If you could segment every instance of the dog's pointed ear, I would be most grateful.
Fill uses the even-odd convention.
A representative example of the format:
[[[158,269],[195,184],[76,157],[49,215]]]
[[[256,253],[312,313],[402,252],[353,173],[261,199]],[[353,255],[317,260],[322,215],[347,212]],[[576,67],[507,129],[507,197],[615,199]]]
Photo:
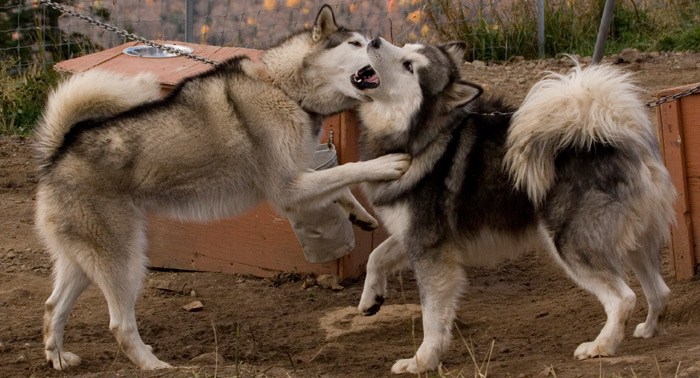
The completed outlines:
[[[464,106],[476,99],[483,93],[483,89],[479,85],[471,83],[462,79],[458,79],[443,92],[444,100],[444,104],[443,109],[444,113],[448,113],[454,110]]]
[[[459,41],[457,42],[450,42],[439,46],[452,60],[457,67],[460,69],[464,61],[464,57],[467,49],[467,45],[465,42]]]
[[[336,23],[333,11],[328,4],[323,5],[318,14],[315,21],[312,33],[312,38],[315,43],[335,32],[339,29]]]

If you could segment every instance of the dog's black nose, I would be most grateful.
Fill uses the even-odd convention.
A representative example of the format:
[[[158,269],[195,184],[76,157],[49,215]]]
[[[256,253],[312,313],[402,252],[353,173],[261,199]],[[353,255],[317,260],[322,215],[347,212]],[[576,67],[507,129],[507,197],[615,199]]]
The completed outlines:
[[[381,39],[379,37],[375,37],[370,43],[371,46],[376,49],[377,48],[379,48],[381,44]]]

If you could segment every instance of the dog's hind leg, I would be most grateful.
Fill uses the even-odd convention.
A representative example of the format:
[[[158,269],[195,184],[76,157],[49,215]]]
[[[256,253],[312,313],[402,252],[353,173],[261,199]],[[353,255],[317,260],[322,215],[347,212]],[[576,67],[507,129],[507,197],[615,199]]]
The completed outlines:
[[[639,338],[646,338],[663,335],[665,332],[662,321],[666,310],[670,290],[664,281],[660,273],[660,260],[658,243],[653,243],[654,245],[647,249],[641,248],[631,252],[628,256],[629,263],[639,280],[648,303],[648,314],[645,322],[637,325],[633,335]]]
[[[358,309],[361,314],[367,316],[373,315],[377,313],[384,301],[384,297],[386,292],[387,278],[387,274],[392,272],[410,267],[410,261],[406,252],[399,241],[397,236],[391,236],[372,251],[369,257],[366,270],[367,270],[363,291]]]
[[[158,359],[152,352],[152,348],[143,342],[138,332],[135,313],[135,305],[145,277],[147,261],[145,251],[146,244],[145,227],[145,220],[140,217],[126,217],[120,219],[114,215],[112,224],[120,224],[109,230],[102,230],[106,233],[114,232],[123,235],[114,237],[111,242],[104,243],[102,253],[103,263],[93,265],[92,278],[95,283],[102,291],[107,301],[110,318],[109,328],[115,336],[120,347],[130,360],[143,370],[148,370],[171,367],[170,365]]]
[[[55,257],[56,289],[47,302],[46,353],[54,368],[59,369],[67,367],[65,363],[79,362],[78,357],[60,350],[62,330],[71,305],[90,280],[100,288],[107,300],[110,316],[110,327],[127,356],[142,369],[151,369],[170,366],[154,357],[150,348],[143,343],[136,328],[134,306],[146,272],[145,235],[146,220],[144,215],[125,198],[94,196],[87,200],[62,195],[51,189],[39,192],[37,223]],[[58,203],[62,206],[51,205]]]
[[[611,251],[604,252],[600,251],[596,252],[586,249],[586,243],[570,241],[567,237],[563,237],[558,249],[551,235],[542,229],[545,245],[557,262],[561,264],[570,277],[580,286],[592,293],[597,297],[603,306],[607,316],[606,322],[596,339],[590,342],[584,342],[574,351],[574,356],[579,359],[585,359],[603,356],[613,356],[617,347],[623,339],[625,326],[634,308],[636,297],[634,293],[625,281],[624,274],[611,255],[617,252]]]
[[[347,188],[340,192],[337,202],[341,207],[350,221],[358,227],[366,231],[371,231],[376,229],[379,225],[376,219],[370,215],[364,207],[359,202],[349,190],[351,189]]]
[[[45,304],[44,327],[44,342],[46,359],[56,371],[80,364],[80,358],[75,354],[65,351],[63,347],[63,340],[65,325],[70,312],[76,300],[79,296],[90,283],[89,279],[78,265],[68,257],[62,254],[57,254],[54,260],[54,290]]]
[[[452,249],[444,247],[429,250],[419,256],[412,257],[412,262],[420,292],[422,310],[424,339],[413,358],[396,361],[392,368],[392,372],[396,374],[410,373],[417,374],[430,370],[435,370],[440,362],[440,355],[442,351],[447,349],[451,341],[451,334],[459,298],[466,284],[466,280],[464,270],[457,260]]]

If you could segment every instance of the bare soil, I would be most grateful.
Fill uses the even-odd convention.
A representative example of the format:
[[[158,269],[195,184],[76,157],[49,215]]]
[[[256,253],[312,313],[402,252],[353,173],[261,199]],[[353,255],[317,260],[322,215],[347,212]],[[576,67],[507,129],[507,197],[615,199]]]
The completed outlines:
[[[352,309],[359,300],[363,281],[344,282],[345,290],[333,291],[315,286],[303,289],[303,277],[288,273],[273,280],[237,275],[190,272],[150,271],[136,308],[141,335],[159,357],[179,368],[153,372],[141,372],[121,354],[108,328],[109,319],[105,301],[97,288],[89,288],[80,298],[67,323],[65,347],[83,358],[81,365],[65,373],[52,371],[44,361],[42,350],[43,303],[51,291],[50,259],[33,231],[34,194],[37,178],[31,155],[31,139],[15,137],[0,139],[0,377],[213,377],[386,377],[395,359],[410,357],[422,338],[418,292],[410,271],[392,278],[385,307],[374,317],[362,318]],[[647,307],[637,281],[631,278],[639,302],[616,357],[577,362],[572,354],[578,344],[596,337],[605,319],[603,309],[594,297],[575,285],[545,256],[535,252],[489,269],[469,269],[470,288],[461,302],[454,343],[443,355],[443,375],[475,377],[475,366],[484,364],[481,373],[490,377],[700,377],[700,279],[683,282],[674,280],[670,252],[664,252],[664,276],[673,291],[666,319],[668,335],[642,341],[631,338],[633,327],[644,320]],[[471,80],[484,85],[488,92],[503,96],[517,105],[542,70],[565,71],[569,64],[556,59],[481,66],[466,64],[464,70]],[[695,54],[643,55],[643,62],[621,65],[633,72],[652,100],[654,91],[700,81],[699,56]],[[188,312],[181,307],[197,299],[205,305],[201,312]]]

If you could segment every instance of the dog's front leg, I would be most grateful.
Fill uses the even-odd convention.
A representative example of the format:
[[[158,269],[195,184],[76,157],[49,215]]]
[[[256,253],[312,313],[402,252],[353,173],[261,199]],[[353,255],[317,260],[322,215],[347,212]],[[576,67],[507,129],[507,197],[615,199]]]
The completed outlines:
[[[276,193],[274,199],[284,210],[301,206],[310,206],[321,207],[337,199],[341,191],[351,185],[357,184],[368,181],[384,181],[400,179],[410,166],[411,158],[409,154],[389,154],[371,160],[351,163],[346,163],[342,165],[319,171],[302,171],[291,184],[285,188],[283,192]]]
[[[417,374],[430,370],[435,370],[440,362],[440,355],[442,351],[447,349],[451,341],[451,332],[459,297],[466,283],[463,269],[456,261],[450,248],[443,247],[438,249],[433,249],[412,257],[412,261],[415,272],[421,298],[423,321],[424,339],[413,358],[398,360],[392,367],[392,372],[396,374],[410,373]]]
[[[410,267],[410,261],[397,236],[392,235],[373,250],[369,257],[367,265],[367,273],[362,294],[360,303],[358,309],[361,314],[367,316],[373,315],[378,312],[384,301],[386,290],[387,278],[387,274],[394,271]]]

